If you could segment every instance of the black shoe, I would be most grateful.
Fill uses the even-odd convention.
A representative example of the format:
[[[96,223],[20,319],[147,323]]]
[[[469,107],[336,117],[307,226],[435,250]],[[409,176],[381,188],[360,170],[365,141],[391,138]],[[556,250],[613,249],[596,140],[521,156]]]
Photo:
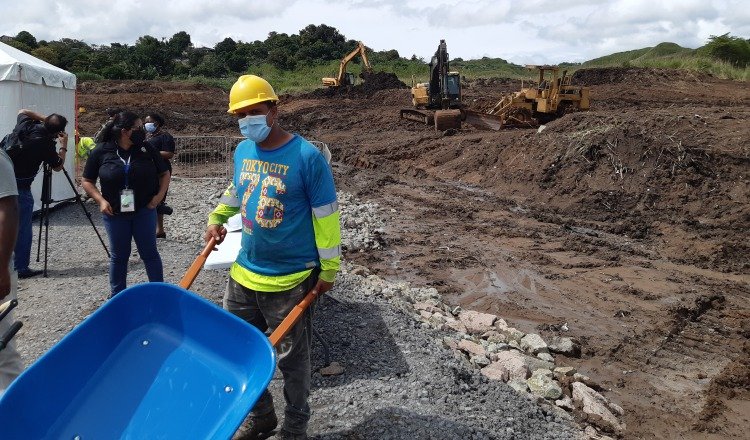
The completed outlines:
[[[25,279],[33,277],[42,274],[43,272],[42,270],[38,270],[28,269],[26,270],[18,273],[18,278],[23,279]]]
[[[269,437],[278,425],[278,420],[274,411],[264,416],[251,416],[248,418],[249,424],[249,428],[234,439],[241,440],[256,440],[265,439]]]

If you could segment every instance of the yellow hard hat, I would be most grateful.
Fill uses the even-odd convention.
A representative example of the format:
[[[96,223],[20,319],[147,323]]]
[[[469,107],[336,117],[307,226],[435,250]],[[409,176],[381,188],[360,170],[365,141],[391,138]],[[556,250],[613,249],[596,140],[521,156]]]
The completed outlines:
[[[241,75],[231,88],[229,98],[229,106],[228,113],[234,113],[238,110],[261,102],[270,101],[278,101],[278,98],[269,82],[260,77],[255,75]]]

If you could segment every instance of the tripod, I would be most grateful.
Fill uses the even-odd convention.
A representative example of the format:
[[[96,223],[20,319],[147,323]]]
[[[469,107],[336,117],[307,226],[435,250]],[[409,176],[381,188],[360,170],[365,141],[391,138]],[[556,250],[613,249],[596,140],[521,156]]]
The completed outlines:
[[[40,211],[40,216],[38,245],[36,262],[40,262],[40,258],[42,239],[42,229],[44,229],[44,269],[43,276],[47,278],[48,256],[48,243],[49,221],[50,204],[58,202],[67,202],[75,200],[79,205],[88,219],[109,258],[110,254],[106,245],[92,219],[91,215],[87,209],[69,174],[65,168],[61,168],[75,196],[67,199],[57,200],[53,200],[51,196],[52,184],[52,168],[47,164],[43,164],[43,174],[42,193],[41,197],[42,207]]]

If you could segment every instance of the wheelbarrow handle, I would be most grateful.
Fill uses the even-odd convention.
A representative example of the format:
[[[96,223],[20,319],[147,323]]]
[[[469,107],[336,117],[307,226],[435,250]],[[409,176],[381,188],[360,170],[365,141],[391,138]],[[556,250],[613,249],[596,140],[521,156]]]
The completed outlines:
[[[9,329],[4,335],[0,336],[0,351],[2,351],[10,342],[15,335],[21,328],[23,325],[21,321],[16,321],[11,325]]]
[[[18,302],[15,298],[11,300],[6,302],[2,304],[0,304],[0,320],[4,319],[18,304]]]
[[[317,290],[313,289],[307,293],[305,297],[297,304],[271,334],[269,339],[272,344],[275,348],[291,329],[301,318],[306,310],[314,301],[317,298],[318,294]]]
[[[190,266],[178,285],[185,289],[189,289],[197,277],[205,263],[210,253],[215,249],[216,243],[216,239],[212,237],[208,242],[202,251]]]
[[[305,297],[295,306],[276,329],[272,333],[269,338],[271,344],[275,347],[301,318],[306,310],[318,296],[318,292],[314,289],[307,293]],[[215,248],[216,244],[216,240],[212,237],[206,245],[200,255],[196,258],[179,283],[179,286],[185,289],[189,289],[203,267],[208,256]]]

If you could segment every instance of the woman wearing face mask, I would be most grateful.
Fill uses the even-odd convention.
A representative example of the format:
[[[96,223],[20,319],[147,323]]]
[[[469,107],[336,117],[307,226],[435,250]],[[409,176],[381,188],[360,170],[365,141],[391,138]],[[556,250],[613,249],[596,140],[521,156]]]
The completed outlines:
[[[157,151],[165,162],[171,175],[172,169],[170,159],[174,156],[175,150],[175,142],[173,136],[169,133],[163,130],[164,120],[162,116],[156,113],[149,113],[144,120],[144,127],[146,131],[146,138],[148,143]],[[157,217],[156,238],[166,238],[163,219],[165,214],[170,216],[174,210],[166,204],[166,193],[164,198],[157,207]]]
[[[109,238],[111,254],[109,276],[112,296],[126,288],[128,258],[131,252],[131,240],[135,240],[138,252],[144,263],[149,281],[163,281],[163,266],[157,247],[154,232],[156,225],[156,206],[163,200],[169,184],[170,174],[166,165],[157,152],[145,140],[145,133],[141,119],[134,113],[125,111],[118,114],[104,134],[104,141],[91,152],[84,169],[82,183],[84,190],[98,203]],[[96,187],[97,178],[100,182],[101,192]]]

